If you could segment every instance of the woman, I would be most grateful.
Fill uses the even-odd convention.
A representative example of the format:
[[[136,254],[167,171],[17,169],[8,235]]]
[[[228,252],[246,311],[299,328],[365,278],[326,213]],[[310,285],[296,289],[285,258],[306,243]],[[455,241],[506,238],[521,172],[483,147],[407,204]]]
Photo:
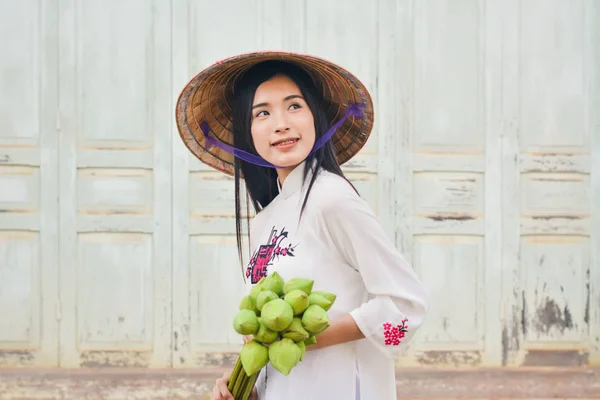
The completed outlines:
[[[249,289],[263,277],[276,271],[285,279],[301,277],[314,279],[314,290],[325,290],[337,294],[337,299],[329,311],[330,327],[316,337],[318,344],[309,347],[303,360],[286,377],[269,365],[261,371],[253,396],[262,400],[396,399],[394,359],[404,348],[422,322],[428,308],[426,292],[412,269],[393,246],[371,210],[344,175],[339,166],[356,154],[365,144],[373,124],[372,102],[366,88],[351,74],[335,64],[312,56],[275,52],[262,52],[237,56],[211,66],[193,79],[182,92],[177,105],[177,123],[182,138],[190,150],[204,163],[235,177],[236,227],[240,260],[243,254],[240,179],[244,179],[247,194],[256,214],[250,226],[250,262],[242,268]],[[216,381],[211,399],[233,399],[227,389],[228,373]]]

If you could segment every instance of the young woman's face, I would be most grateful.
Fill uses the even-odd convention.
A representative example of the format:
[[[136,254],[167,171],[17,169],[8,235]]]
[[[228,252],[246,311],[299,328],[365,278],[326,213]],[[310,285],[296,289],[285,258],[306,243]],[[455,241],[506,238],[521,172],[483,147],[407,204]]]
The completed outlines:
[[[315,136],[314,118],[297,85],[289,77],[278,75],[263,83],[256,90],[253,103],[251,125],[251,132],[254,145],[259,155],[272,164],[282,167],[277,169],[279,178],[282,183],[292,169],[304,161],[314,146]]]

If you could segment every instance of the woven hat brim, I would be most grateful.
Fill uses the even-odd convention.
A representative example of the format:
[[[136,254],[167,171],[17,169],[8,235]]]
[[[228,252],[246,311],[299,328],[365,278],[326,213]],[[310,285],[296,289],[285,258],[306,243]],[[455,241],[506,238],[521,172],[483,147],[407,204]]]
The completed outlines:
[[[233,145],[232,118],[233,83],[248,69],[257,63],[270,60],[277,60],[291,62],[303,68],[322,88],[330,125],[340,120],[348,107],[354,103],[362,103],[364,114],[360,117],[349,117],[334,134],[331,139],[338,163],[342,165],[358,153],[366,143],[373,127],[374,114],[372,100],[367,89],[360,80],[347,70],[329,61],[310,55],[273,51],[241,54],[218,62],[198,73],[184,88],[180,94],[176,106],[176,123],[181,138],[188,149],[202,162],[229,175],[234,176],[234,156],[219,148],[207,145],[199,123],[208,122],[212,134],[222,142]]]

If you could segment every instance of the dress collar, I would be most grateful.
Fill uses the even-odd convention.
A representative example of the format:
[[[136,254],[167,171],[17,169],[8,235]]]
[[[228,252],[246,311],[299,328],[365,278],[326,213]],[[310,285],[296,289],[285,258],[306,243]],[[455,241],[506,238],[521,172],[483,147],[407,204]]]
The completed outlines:
[[[295,193],[301,190],[303,186],[303,182],[304,170],[306,166],[306,160],[292,170],[285,180],[283,186],[282,186],[277,178],[277,183],[280,195],[284,198],[288,198]],[[311,177],[310,171],[306,178],[307,183]]]

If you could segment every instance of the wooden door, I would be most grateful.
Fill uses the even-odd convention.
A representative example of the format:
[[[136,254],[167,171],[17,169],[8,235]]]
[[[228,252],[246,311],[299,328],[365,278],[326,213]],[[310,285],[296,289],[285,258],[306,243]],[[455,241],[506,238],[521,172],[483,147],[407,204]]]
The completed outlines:
[[[56,115],[58,96],[56,80],[57,70],[57,34],[56,1],[0,1],[0,52],[2,59],[0,63],[0,366],[54,366],[58,364],[58,321],[60,317],[58,310],[58,249],[56,242],[58,231],[58,143],[56,131]]]
[[[170,97],[170,64],[171,34],[170,2],[165,0],[83,2],[72,0],[61,0],[59,8],[60,28],[59,78],[60,86],[60,239],[61,365],[70,367],[115,366],[170,366],[171,294],[171,188],[170,175],[171,155],[172,103]]]

